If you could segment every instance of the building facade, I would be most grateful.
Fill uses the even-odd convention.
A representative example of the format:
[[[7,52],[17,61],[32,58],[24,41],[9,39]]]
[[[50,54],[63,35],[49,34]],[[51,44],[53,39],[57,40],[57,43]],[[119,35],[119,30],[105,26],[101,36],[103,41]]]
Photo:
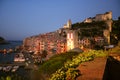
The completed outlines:
[[[77,47],[78,47],[78,35],[77,31],[73,30],[69,30],[67,33],[67,51],[71,50]]]
[[[71,50],[75,48],[80,47],[80,45],[82,45],[88,47],[92,45],[92,43],[91,41],[97,42],[96,43],[101,45],[104,41],[104,38],[100,36],[89,38],[88,36],[87,38],[85,37],[81,39],[81,38],[78,37],[81,35],[78,35],[78,30],[73,30],[72,27],[72,23],[70,19],[69,21],[68,19],[67,24],[64,25],[62,29],[61,27],[60,29],[53,32],[46,33],[37,35],[38,36],[33,36],[26,38],[23,42],[23,46],[25,50],[32,51],[37,53],[38,52],[43,52],[41,51],[46,50],[48,54],[55,53],[57,54],[65,52]],[[110,44],[110,33],[112,30],[112,12],[107,12],[104,14],[98,14],[94,17],[92,18],[88,18],[83,22],[86,23],[90,23],[94,21],[105,21],[106,25],[107,28],[103,30],[103,35],[105,38],[106,43]]]

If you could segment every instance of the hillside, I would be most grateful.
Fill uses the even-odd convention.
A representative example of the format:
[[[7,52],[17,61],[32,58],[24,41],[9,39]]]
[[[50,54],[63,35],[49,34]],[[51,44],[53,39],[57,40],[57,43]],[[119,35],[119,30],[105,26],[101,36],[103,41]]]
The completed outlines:
[[[114,45],[118,44],[119,40],[120,42],[120,34],[119,36],[120,32],[120,18],[119,16],[118,20],[114,20],[113,22],[111,35],[111,44],[116,44]]]
[[[7,44],[7,41],[2,37],[0,37],[0,44]]]
[[[78,30],[80,36],[89,37],[99,36],[103,36],[103,34],[102,34],[104,29],[107,29],[105,21],[101,21],[97,22],[85,23],[84,22],[80,23],[76,23],[72,25],[72,29],[74,30]]]
[[[89,23],[83,23],[85,22],[79,23],[80,22],[72,24],[72,28],[73,30],[77,30],[79,35],[79,36],[84,37],[88,37],[101,36],[105,36],[103,34],[103,30],[107,29],[109,28],[105,25],[107,25],[105,21],[101,21],[95,22],[96,21]],[[117,45],[120,40],[120,34],[119,36],[120,32],[120,20],[118,17],[118,20],[112,20],[112,31],[110,33],[110,43],[116,45]]]

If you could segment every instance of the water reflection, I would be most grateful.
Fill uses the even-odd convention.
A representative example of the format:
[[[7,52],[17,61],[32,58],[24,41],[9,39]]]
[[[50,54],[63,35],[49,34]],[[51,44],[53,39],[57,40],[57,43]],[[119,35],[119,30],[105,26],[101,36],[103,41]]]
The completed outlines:
[[[6,54],[0,53],[0,64],[5,63],[13,63],[14,59],[15,53],[8,53]]]

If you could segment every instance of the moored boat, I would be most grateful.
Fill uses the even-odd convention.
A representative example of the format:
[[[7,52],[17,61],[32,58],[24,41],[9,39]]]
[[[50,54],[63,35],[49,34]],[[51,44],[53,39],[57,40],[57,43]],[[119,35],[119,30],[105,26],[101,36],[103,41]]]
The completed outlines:
[[[2,67],[0,65],[0,70],[2,70]]]
[[[11,72],[15,72],[19,67],[20,66],[14,66],[12,70],[11,71]]]
[[[23,54],[21,53],[19,53],[15,55],[14,62],[24,62],[25,60],[25,58]]]

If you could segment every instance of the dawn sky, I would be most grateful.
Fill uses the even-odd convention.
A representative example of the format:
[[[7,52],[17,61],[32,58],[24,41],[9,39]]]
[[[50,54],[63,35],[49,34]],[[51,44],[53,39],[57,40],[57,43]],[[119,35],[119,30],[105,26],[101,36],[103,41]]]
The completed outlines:
[[[72,20],[72,23],[81,22],[86,18],[90,17],[94,17],[97,14],[102,14],[108,11],[112,11],[113,13],[113,18],[114,20],[118,18],[120,15],[120,0],[0,0],[0,36],[1,36],[8,40],[22,40],[27,37],[34,35],[37,35],[41,33],[49,32],[54,31],[62,27],[63,27],[64,24],[66,24],[67,20],[70,19]]]

